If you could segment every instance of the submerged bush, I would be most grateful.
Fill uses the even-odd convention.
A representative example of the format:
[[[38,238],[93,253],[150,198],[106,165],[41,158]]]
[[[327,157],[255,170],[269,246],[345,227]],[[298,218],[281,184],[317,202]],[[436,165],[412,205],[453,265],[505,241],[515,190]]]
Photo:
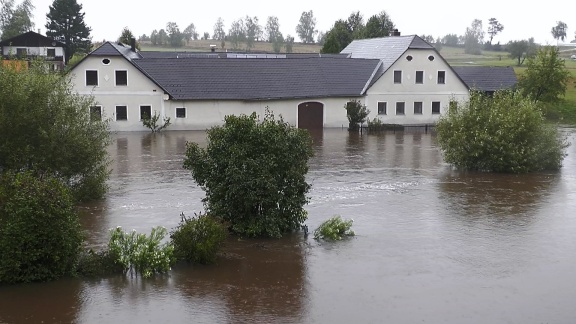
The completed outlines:
[[[215,260],[217,253],[227,237],[227,230],[221,222],[213,217],[201,214],[195,218],[187,218],[182,214],[182,220],[178,227],[171,233],[171,237],[174,247],[174,255],[177,260],[183,260],[203,264],[211,263]]]
[[[115,274],[120,274],[124,272],[123,266],[117,262],[117,260],[112,256],[108,250],[104,250],[95,252],[95,251],[91,249],[81,253],[78,262],[76,269],[76,274],[85,277],[97,277]]]
[[[339,216],[335,216],[323,222],[314,232],[314,239],[335,240],[340,240],[344,237],[349,236],[354,236],[355,234],[351,229],[353,221],[352,219],[348,220],[344,220]]]
[[[472,92],[469,101],[455,109],[450,109],[448,113],[441,117],[436,127],[438,143],[444,154],[445,161],[463,169],[499,172],[521,173],[545,170],[556,170],[560,168],[565,155],[564,150],[567,145],[565,139],[560,136],[556,127],[546,122],[536,102],[524,97],[518,92],[503,91],[495,93],[492,98],[479,92]]]
[[[367,117],[371,111],[366,108],[366,106],[361,103],[360,100],[351,100],[344,105],[347,112],[347,117],[349,121],[349,125],[348,130],[352,131],[354,130],[358,130],[361,124],[365,122]]]
[[[111,236],[108,245],[109,253],[122,268],[125,273],[129,271],[137,274],[141,274],[145,279],[157,273],[164,273],[170,270],[171,265],[174,261],[173,253],[174,247],[168,243],[161,243],[167,233],[166,229],[162,227],[156,227],[152,229],[150,236],[141,233],[139,234],[134,230],[129,233],[123,232],[121,226],[111,230]]]
[[[232,115],[226,116],[224,125],[211,128],[208,132],[208,145],[205,150],[195,143],[187,143],[186,156],[183,167],[191,171],[194,179],[206,193],[205,203],[208,212],[221,218],[230,224],[231,230],[238,234],[249,236],[281,237],[284,233],[299,229],[307,217],[304,206],[308,201],[307,194],[310,188],[305,176],[308,171],[308,160],[313,154],[311,137],[306,130],[295,128],[281,119],[275,120],[273,115],[268,111],[261,122],[256,114],[236,116]]]
[[[71,195],[67,187],[60,181],[50,176],[38,178],[30,172],[15,173],[7,172],[0,175],[0,283],[11,283],[53,280],[72,273],[81,248],[82,236],[78,215],[74,207]]]

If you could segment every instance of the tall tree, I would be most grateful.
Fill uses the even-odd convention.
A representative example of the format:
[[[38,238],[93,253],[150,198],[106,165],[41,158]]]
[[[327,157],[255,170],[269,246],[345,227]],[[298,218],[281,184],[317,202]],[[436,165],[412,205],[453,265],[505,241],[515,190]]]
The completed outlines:
[[[447,46],[450,46],[455,47],[459,45],[459,39],[458,35],[454,34],[446,34],[442,39],[442,43]]]
[[[478,55],[481,54],[481,45],[483,41],[484,37],[484,33],[482,25],[482,21],[478,19],[474,19],[471,26],[466,28],[466,32],[464,36],[465,53]]]
[[[314,43],[315,39],[315,35],[319,32],[315,29],[316,25],[316,19],[313,14],[312,10],[307,12],[303,12],[300,18],[299,23],[296,28],[296,32],[303,43]]]
[[[244,23],[242,19],[240,18],[232,23],[230,29],[228,33],[228,38],[229,40],[232,44],[235,49],[238,49],[241,42],[245,40],[246,34]]]
[[[220,16],[217,20],[217,21],[214,26],[214,30],[213,39],[216,40],[224,41],[226,36],[226,34],[224,30],[224,22],[222,18]]]
[[[168,44],[168,35],[164,29],[160,29],[158,32],[157,39],[157,44],[159,45],[163,45]]]
[[[269,16],[267,19],[264,36],[265,40],[272,43],[276,39],[278,34],[280,33],[279,26],[278,18],[275,16]]]
[[[158,45],[158,32],[155,28],[155,30],[153,30],[150,36],[150,40],[153,46],[154,45]]]
[[[88,53],[91,48],[91,38],[90,36],[91,28],[86,25],[84,19],[85,14],[82,10],[82,5],[77,3],[76,0],[54,0],[53,4],[49,6],[49,13],[47,14],[46,35],[67,45],[65,49],[66,62],[71,58],[73,54],[78,52],[83,53]]]
[[[564,95],[570,78],[570,72],[566,69],[565,62],[559,55],[559,51],[558,47],[549,46],[545,46],[540,48],[536,56],[528,58],[527,68],[520,78],[518,86],[522,90],[524,94],[528,95],[534,100],[545,102],[556,102]]]
[[[184,29],[183,33],[182,33],[187,45],[189,44],[189,41],[193,39],[196,40],[198,39],[199,34],[196,30],[195,24],[191,23]]]
[[[535,44],[534,39],[535,38],[531,38],[527,40],[513,41],[509,42],[507,46],[506,45],[506,50],[510,53],[510,57],[517,60],[517,65],[520,66],[524,63],[525,59],[529,57],[533,57],[537,53],[538,49],[538,45]]]
[[[488,24],[489,25],[488,29],[488,33],[490,36],[489,44],[492,44],[492,41],[495,36],[502,31],[503,31],[504,27],[496,18],[490,18]]]
[[[353,39],[347,21],[342,20],[338,20],[330,30],[327,34],[326,39],[320,53],[331,53],[336,54],[341,52]]]
[[[34,8],[30,0],[25,0],[14,9],[14,0],[0,0],[0,4],[2,7],[0,10],[0,25],[1,39],[4,40],[8,39],[29,31],[33,29],[34,25],[32,21],[33,16],[32,12]]]
[[[254,47],[254,42],[258,40],[262,37],[262,28],[259,24],[258,17],[253,17],[246,16],[244,21],[245,39],[248,51],[249,50]]]
[[[130,29],[126,26],[127,27],[124,27],[119,38],[118,37],[118,42],[120,42],[124,44],[130,44],[132,38],[135,38],[133,34]]]
[[[178,26],[175,22],[168,22],[167,25],[167,30],[170,46],[175,47],[181,47],[182,45],[183,35],[180,30]]]
[[[292,53],[293,51],[294,37],[293,37],[289,34],[288,34],[285,39],[285,47],[286,53]]]
[[[350,32],[353,39],[360,39],[364,38],[364,31],[365,27],[363,17],[359,11],[356,11],[351,14],[346,21],[348,29]]]
[[[551,32],[553,36],[557,41],[557,42],[560,40],[564,41],[566,37],[567,33],[567,24],[561,21],[557,21],[557,25],[556,26],[552,28]]]
[[[378,15],[374,15],[369,18],[366,24],[364,35],[365,38],[373,38],[384,37],[389,36],[392,31],[395,27],[395,26],[389,15],[385,11],[381,11]]]

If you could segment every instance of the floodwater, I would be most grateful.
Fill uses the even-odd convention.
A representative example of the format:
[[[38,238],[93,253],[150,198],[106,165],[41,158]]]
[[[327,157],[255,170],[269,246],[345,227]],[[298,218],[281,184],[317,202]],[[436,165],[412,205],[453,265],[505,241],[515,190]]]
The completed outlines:
[[[179,265],[166,275],[145,279],[119,276],[94,280],[68,279],[47,283],[0,287],[0,322],[11,323],[398,323],[576,323],[576,144],[567,149],[568,155],[560,172],[523,175],[488,174],[456,171],[443,162],[433,135],[416,132],[389,133],[372,136],[351,134],[341,129],[329,129],[314,135],[316,155],[311,161],[308,178],[312,185],[308,224],[311,231],[333,214],[354,219],[355,238],[333,243],[320,243],[299,233],[277,240],[241,240],[231,237],[216,264],[207,266]],[[109,229],[118,226],[145,232],[158,225],[172,229],[179,223],[181,211],[190,216],[201,211],[203,191],[196,186],[189,173],[181,168],[186,140],[206,144],[205,132],[172,132],[154,135],[141,133],[116,134],[109,150],[114,161],[109,194],[104,201],[82,206],[83,221],[91,246],[101,246],[106,243]],[[576,130],[566,129],[570,141],[575,142]]]

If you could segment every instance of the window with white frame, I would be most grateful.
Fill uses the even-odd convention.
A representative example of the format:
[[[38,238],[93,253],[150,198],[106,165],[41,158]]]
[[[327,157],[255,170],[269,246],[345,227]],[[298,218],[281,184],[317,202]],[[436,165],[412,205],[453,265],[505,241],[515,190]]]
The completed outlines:
[[[118,105],[120,106],[116,106],[116,120],[119,121],[124,121],[128,120],[127,111],[127,106],[123,105]]]
[[[440,114],[440,111],[441,103],[436,101],[434,102],[432,102],[432,114]]]
[[[140,108],[140,120],[149,119],[152,117],[151,110],[151,106],[149,105],[141,105]]]
[[[127,71],[125,70],[116,70],[115,73],[115,80],[116,86],[127,86],[128,81],[127,78]]]
[[[415,82],[417,84],[423,84],[424,82],[424,71],[416,71],[416,75]]]
[[[446,72],[444,71],[438,71],[437,79],[437,83],[440,84],[445,84],[446,79],[445,81]]]
[[[86,86],[98,86],[98,71],[96,70],[86,70],[85,74],[86,78]]]
[[[186,118],[186,108],[182,107],[178,107],[180,108],[176,108],[176,118]]]
[[[396,115],[405,115],[405,102],[396,102]]]
[[[387,113],[387,102],[379,102],[377,103],[378,113],[380,115],[386,115]]]
[[[414,114],[417,115],[421,115],[422,113],[423,103],[421,102],[414,102]]]
[[[397,84],[401,84],[402,80],[402,71],[398,70],[395,70],[394,73],[394,83]]]

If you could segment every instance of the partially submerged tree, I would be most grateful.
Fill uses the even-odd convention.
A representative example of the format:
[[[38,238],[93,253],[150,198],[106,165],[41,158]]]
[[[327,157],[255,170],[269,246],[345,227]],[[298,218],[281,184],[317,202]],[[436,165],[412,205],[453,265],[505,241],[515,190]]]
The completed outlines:
[[[80,200],[97,199],[102,197],[107,189],[106,183],[109,173],[108,167],[109,163],[107,149],[110,139],[107,121],[94,121],[90,119],[90,107],[94,105],[93,99],[75,93],[69,81],[56,73],[47,71],[42,63],[38,63],[29,68],[20,70],[10,65],[0,65],[0,170],[11,170],[18,171],[29,170],[41,176],[52,175],[67,185],[76,199]]]
[[[285,233],[299,229],[307,217],[304,206],[308,201],[307,194],[310,188],[305,178],[308,168],[308,160],[313,154],[311,138],[306,130],[296,128],[280,119],[276,119],[268,110],[263,120],[259,120],[256,114],[236,116],[226,116],[224,125],[211,128],[208,132],[208,145],[205,149],[194,143],[187,143],[186,156],[183,167],[190,170],[194,179],[206,192],[206,196],[203,200],[209,213],[229,223],[232,231],[241,235],[251,236],[280,237]]]
[[[463,169],[494,172],[519,173],[533,172],[544,170],[557,170],[561,167],[564,156],[564,150],[567,145],[565,139],[560,136],[557,128],[546,122],[537,103],[530,98],[524,96],[519,92],[503,91],[495,93],[493,97],[488,96],[480,92],[473,91],[468,101],[455,109],[450,109],[446,115],[442,116],[436,126],[438,143],[443,153],[445,161]]]
[[[559,48],[551,46],[546,46],[540,48],[536,56],[528,58],[527,67],[526,71],[521,76],[518,85],[524,94],[530,97],[534,100],[545,102],[556,102],[565,94],[568,83],[570,79],[570,72],[566,69],[565,62],[559,55]]]
[[[47,17],[46,30],[46,35],[65,44],[65,58],[67,63],[74,53],[89,53],[91,49],[91,38],[90,36],[91,28],[87,26],[84,21],[85,14],[82,10],[82,5],[77,3],[76,0],[54,0],[53,4],[49,8],[49,13],[45,16]]]
[[[347,117],[349,121],[349,125],[348,130],[351,131],[358,130],[362,123],[366,122],[366,119],[370,112],[366,107],[366,106],[361,103],[360,100],[351,100],[344,105],[347,112]]]

